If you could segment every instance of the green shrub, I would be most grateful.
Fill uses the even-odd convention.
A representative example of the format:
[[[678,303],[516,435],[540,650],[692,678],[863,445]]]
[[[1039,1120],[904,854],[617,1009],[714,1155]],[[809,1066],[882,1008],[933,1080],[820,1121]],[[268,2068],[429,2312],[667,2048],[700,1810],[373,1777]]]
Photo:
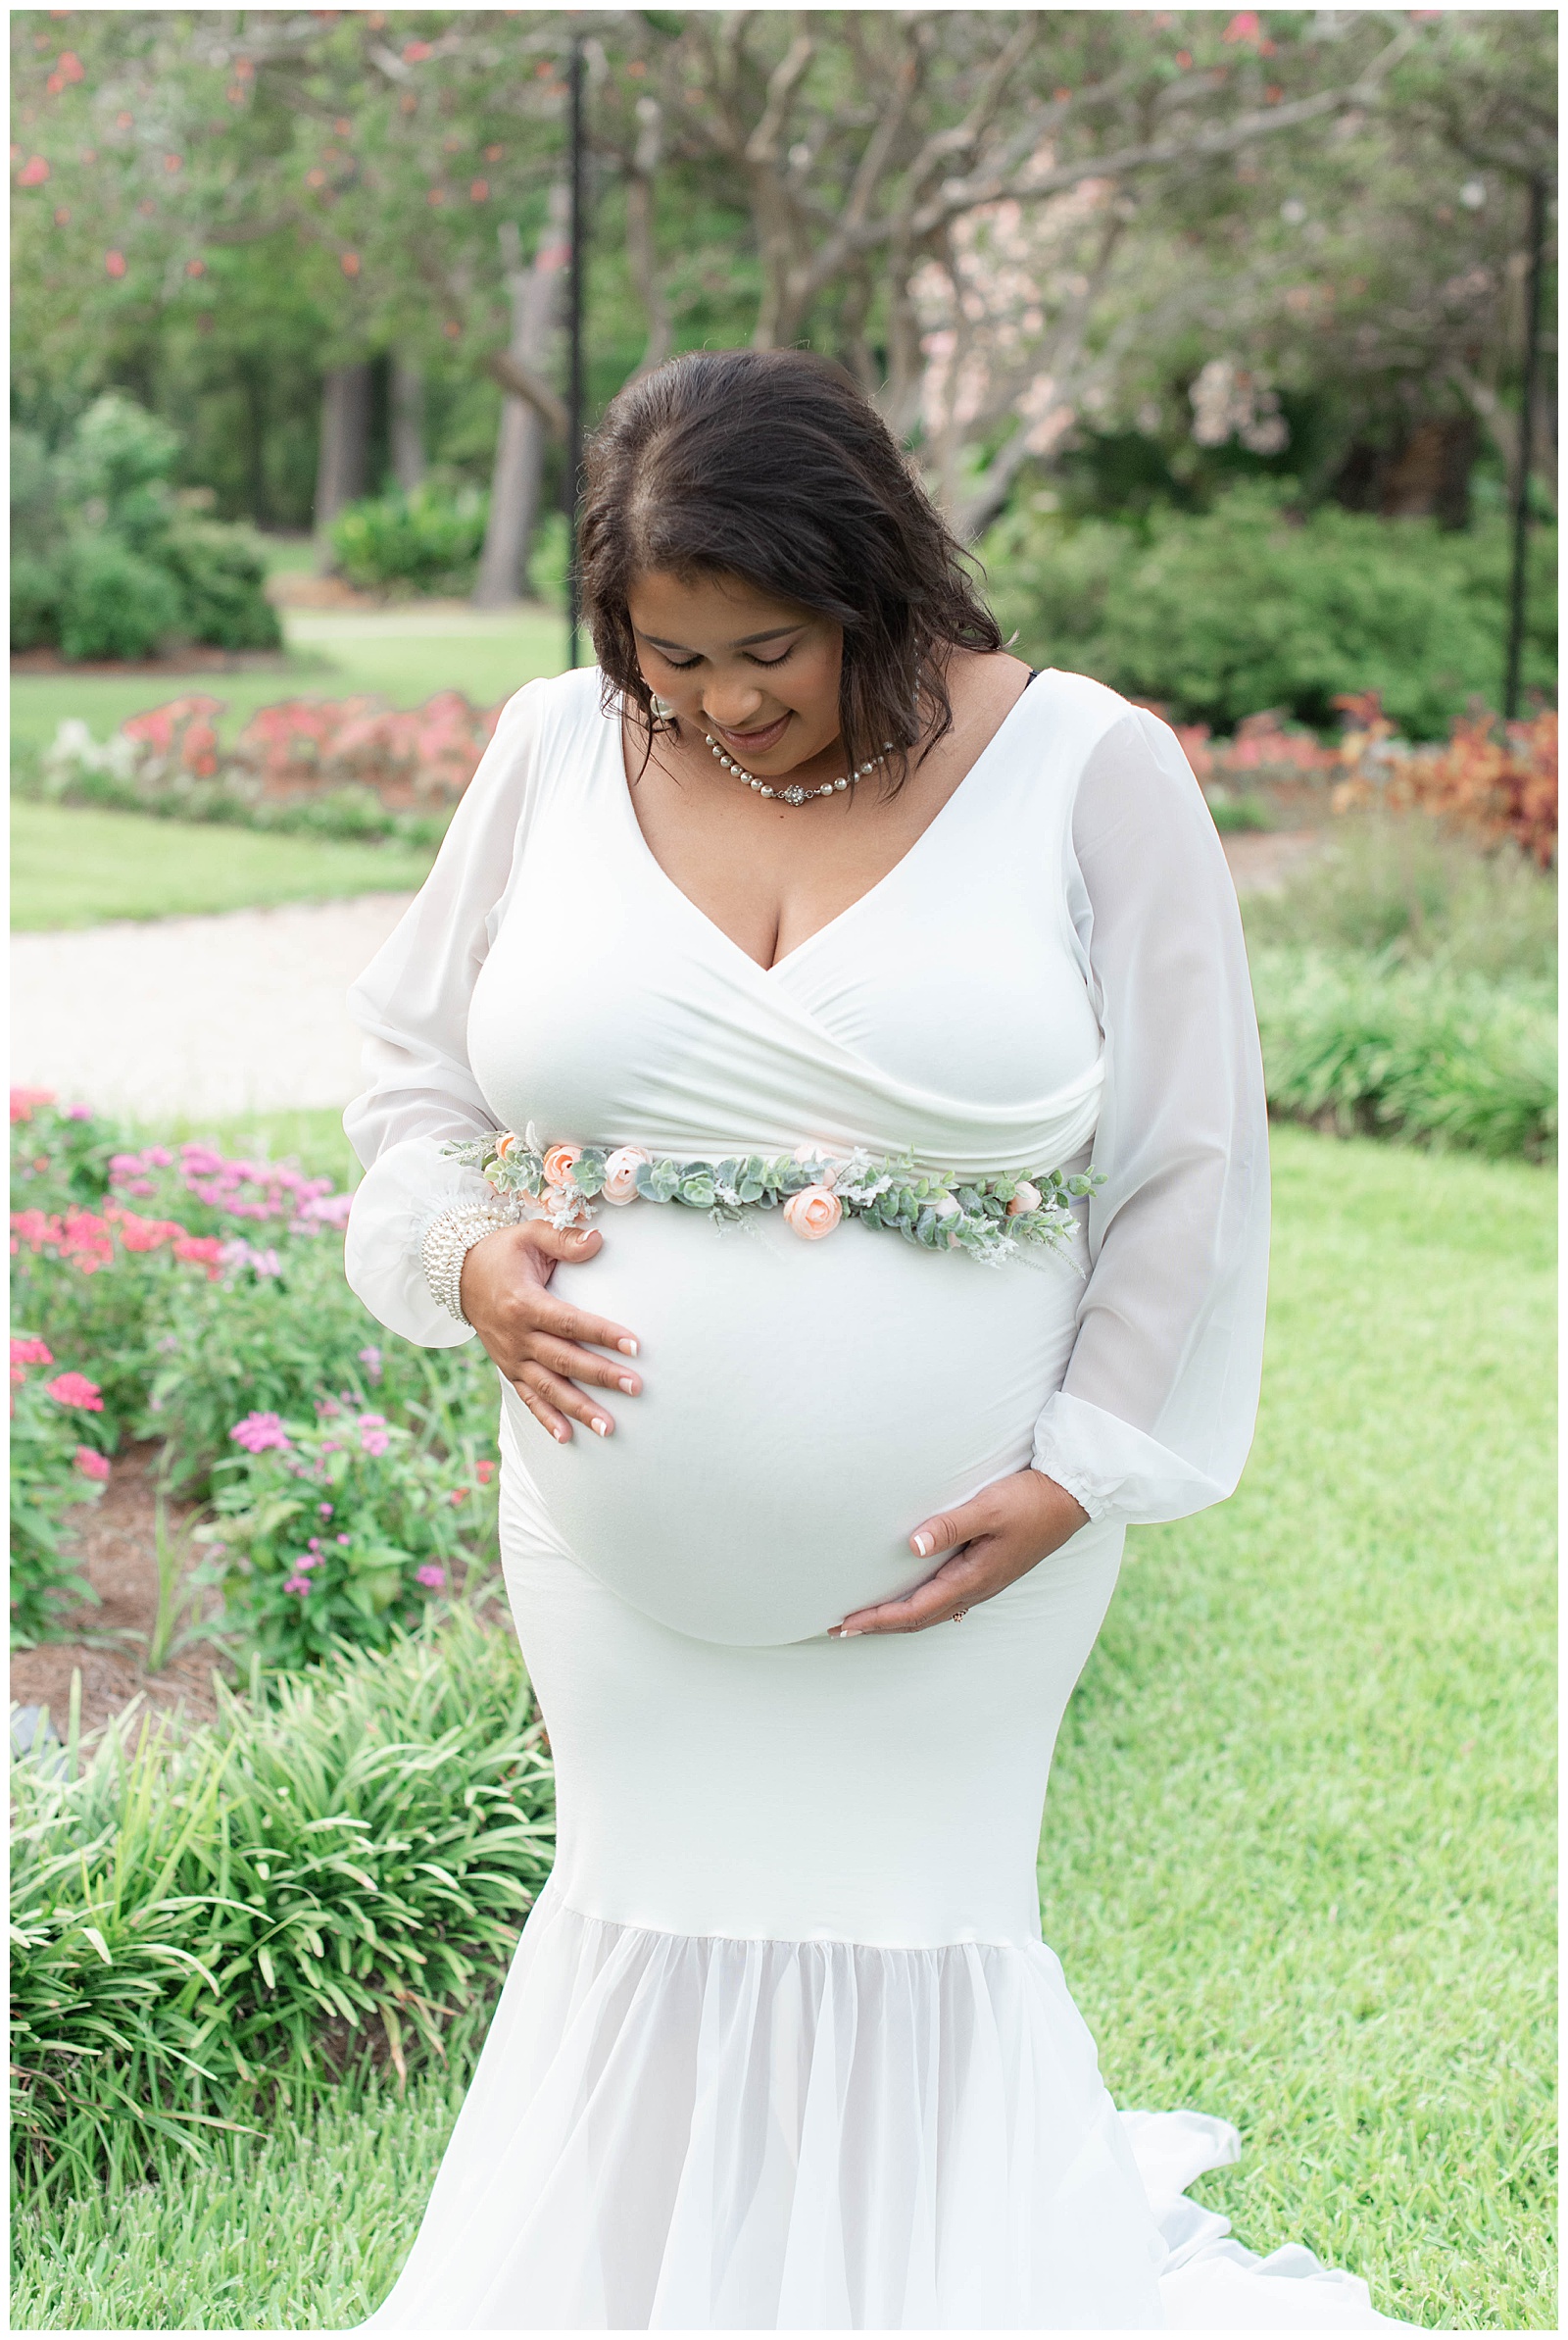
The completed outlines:
[[[1285,943],[1388,954],[1394,962],[1438,961],[1452,969],[1498,979],[1521,976],[1551,986],[1556,975],[1557,889],[1554,879],[1511,848],[1485,853],[1426,817],[1373,814],[1340,818],[1278,895],[1249,894],[1242,903],[1250,944]]]
[[[1547,988],[1523,981],[1501,983],[1434,964],[1399,965],[1387,953],[1327,952],[1287,945],[1259,945],[1250,952],[1270,1109],[1291,1118],[1502,1157],[1554,1158],[1557,1126],[1556,1021]]]
[[[222,1690],[217,1724],[174,1741],[166,1722],[136,1731],[123,1717],[87,1764],[17,1766],[12,1877],[13,2140],[34,2192],[141,2177],[161,2142],[202,2159],[215,2135],[303,2108],[383,2047],[401,2073],[417,2051],[437,2053],[482,2021],[526,1910],[549,1872],[554,1837],[553,1776],[528,1684],[513,1640],[461,1612],[381,1653],[342,1653],[341,1668],[265,1685],[254,1668],[250,1702]]]
[[[331,523],[329,538],[339,570],[350,582],[368,590],[399,590],[419,594],[460,593],[470,587],[485,534],[487,499],[473,488],[453,492],[428,483],[410,491],[362,501],[346,507]]]
[[[155,654],[178,629],[185,612],[177,583],[168,571],[135,551],[116,531],[104,528],[83,531],[73,539],[65,556],[60,606],[59,648],[67,660],[141,659]]]
[[[186,626],[196,640],[232,650],[280,648],[283,639],[278,614],[266,596],[266,554],[259,540],[246,528],[182,514],[167,533],[162,556],[181,590]]]
[[[232,649],[276,647],[281,641],[279,622],[264,594],[265,562],[252,532],[203,518],[200,490],[181,497],[169,484],[180,447],[176,433],[121,393],[99,397],[53,452],[34,432],[13,431],[12,638],[14,648],[56,644],[68,660],[148,657],[169,640],[191,639]]]
[[[1434,522],[1386,522],[1326,507],[1295,522],[1273,487],[1248,484],[1197,516],[1157,507],[1142,524],[1064,519],[1024,506],[999,521],[982,546],[998,617],[1032,662],[1084,671],[1129,696],[1162,701],[1176,718],[1228,733],[1248,716],[1276,708],[1320,728],[1334,722],[1337,694],[1374,690],[1407,737],[1438,738],[1475,693],[1494,703],[1500,686],[1506,620],[1506,540],[1500,523],[1462,534],[1443,533]],[[1555,536],[1542,529],[1534,537],[1527,683],[1555,689]]]
[[[269,1666],[292,1668],[325,1657],[344,1636],[363,1646],[386,1646],[395,1628],[412,1626],[436,1595],[495,1558],[496,1462],[466,1451],[435,1454],[381,1414],[325,1401],[312,1423],[255,1412],[229,1430],[230,1453],[216,1466],[216,1519],[196,1533],[215,1557],[204,1576],[223,1587],[226,1625],[241,1632]]]

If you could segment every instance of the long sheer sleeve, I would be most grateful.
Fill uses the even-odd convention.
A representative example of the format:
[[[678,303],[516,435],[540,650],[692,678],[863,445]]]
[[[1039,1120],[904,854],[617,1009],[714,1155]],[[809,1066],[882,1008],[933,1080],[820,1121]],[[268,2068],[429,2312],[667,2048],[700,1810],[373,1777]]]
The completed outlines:
[[[1133,709],[1106,732],[1088,760],[1075,802],[1065,878],[1068,902],[1105,1049],[1105,1089],[1092,1162],[1104,1176],[1088,1209],[1090,1267],[1066,1375],[1037,1424],[1034,1465],[1066,1487],[1092,1516],[1145,1522],[1182,1518],[1232,1493],[1250,1446],[1260,1378],[1268,1247],[1267,1122],[1260,1054],[1240,917],[1223,852],[1195,778],[1171,730],[1152,715]]]
[[[350,1014],[366,1035],[361,1059],[368,1088],[345,1112],[344,1127],[368,1172],[355,1194],[347,1234],[346,1271],[349,1284],[383,1324],[423,1347],[453,1346],[472,1336],[431,1294],[421,1265],[422,1242],[435,1218],[495,1199],[479,1172],[455,1162],[441,1151],[449,1141],[472,1139],[495,1126],[467,1062],[466,1021],[474,983],[492,942],[523,832],[537,725],[533,685],[513,698],[458,809],[430,875],[391,936],[347,996]]]

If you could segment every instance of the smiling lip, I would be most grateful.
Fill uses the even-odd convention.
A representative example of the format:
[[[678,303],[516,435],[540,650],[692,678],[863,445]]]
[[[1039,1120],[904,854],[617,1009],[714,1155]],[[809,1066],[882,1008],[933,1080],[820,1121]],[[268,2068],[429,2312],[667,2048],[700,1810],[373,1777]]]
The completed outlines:
[[[790,719],[787,713],[769,725],[748,732],[731,730],[715,723],[713,727],[718,737],[729,743],[738,751],[748,751],[755,755],[767,752],[779,739]]]

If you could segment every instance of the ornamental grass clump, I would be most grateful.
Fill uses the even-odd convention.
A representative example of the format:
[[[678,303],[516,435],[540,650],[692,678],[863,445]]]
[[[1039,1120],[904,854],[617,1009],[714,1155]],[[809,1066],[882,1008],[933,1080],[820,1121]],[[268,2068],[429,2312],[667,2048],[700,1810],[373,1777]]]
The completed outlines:
[[[398,1628],[411,1626],[436,1596],[467,1585],[492,1567],[497,1556],[497,1466],[493,1456],[434,1451],[381,1413],[327,1400],[312,1423],[253,1411],[229,1430],[229,1454],[216,1466],[215,1518],[194,1536],[211,1554],[203,1578],[222,1587],[226,1626],[240,1631],[269,1667],[296,1668],[329,1656],[345,1637],[371,1648],[389,1645]]]
[[[122,1717],[84,1766],[17,1765],[13,1784],[17,1825],[13,1863],[13,2145],[25,2188],[33,2195],[143,2178],[163,2146],[202,2158],[224,2131],[265,2129],[285,2108],[298,2113],[384,2058],[401,2081],[416,2058],[455,2053],[484,2020],[522,1919],[551,1868],[555,1827],[553,1775],[541,1725],[514,1642],[465,1611],[373,1654],[343,1649],[337,1669],[265,1685],[254,1669],[250,1700],[218,1687],[218,1721],[179,1740],[167,1722]]]
[[[1401,965],[1387,954],[1334,953],[1280,945],[1253,947],[1250,958],[1270,1111],[1349,1133],[1354,1130],[1500,1156],[1554,1160],[1557,1141],[1556,1017],[1547,987],[1522,979],[1502,983],[1435,964]]]

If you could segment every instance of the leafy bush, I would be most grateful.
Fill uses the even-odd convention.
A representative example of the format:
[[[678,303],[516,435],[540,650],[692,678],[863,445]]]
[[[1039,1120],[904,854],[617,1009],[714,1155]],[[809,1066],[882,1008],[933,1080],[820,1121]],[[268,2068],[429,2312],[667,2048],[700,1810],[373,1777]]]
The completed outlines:
[[[1556,1020],[1547,991],[1523,980],[1501,983],[1433,964],[1400,965],[1390,956],[1263,944],[1250,953],[1270,1108],[1280,1114],[1337,1127],[1469,1149],[1493,1156],[1555,1157],[1557,1123]]]
[[[283,2103],[302,2108],[383,2047],[401,2077],[416,2051],[437,2053],[483,2020],[522,1918],[550,1868],[554,1835],[554,1779],[515,1644],[462,1611],[375,1654],[343,1650],[339,1668],[265,1685],[254,1668],[250,1702],[220,1689],[219,1721],[176,1742],[164,1721],[135,1733],[122,1718],[86,1765],[16,1767],[13,1869],[13,2141],[20,2164],[37,2193],[143,2176],[160,2140],[203,2158],[227,2129],[269,2121]]]
[[[357,502],[345,508],[330,524],[329,538],[338,568],[351,583],[368,590],[433,594],[466,592],[472,582],[486,528],[487,497],[470,487],[455,492],[427,482],[412,490]]]
[[[1375,811],[1342,816],[1278,895],[1249,894],[1242,903],[1250,946],[1278,943],[1383,954],[1389,963],[1435,961],[1456,971],[1500,980],[1518,976],[1551,987],[1556,973],[1557,890],[1554,881],[1510,848],[1485,854],[1430,818]]]
[[[58,646],[69,660],[143,659],[152,655],[178,631],[185,609],[176,581],[168,570],[136,552],[122,536],[107,528],[85,530],[75,536],[62,559]]]
[[[477,1559],[490,1560],[495,1549],[495,1460],[463,1453],[435,1454],[383,1415],[325,1402],[311,1424],[254,1412],[228,1432],[234,1451],[217,1465],[216,1519],[196,1533],[215,1555],[208,1576],[224,1589],[227,1623],[242,1631],[269,1666],[297,1667],[327,1655],[345,1635],[363,1646],[385,1646],[398,1626],[408,1626]]]
[[[50,1212],[101,1201],[109,1184],[109,1167],[112,1157],[128,1143],[123,1129],[82,1105],[61,1106],[53,1091],[13,1089],[10,1094],[12,1198]]]
[[[1274,488],[1239,485],[1204,515],[1155,508],[1141,526],[1094,520],[1076,523],[1026,506],[1003,517],[982,546],[998,617],[1032,661],[1084,671],[1130,696],[1166,701],[1180,718],[1226,731],[1265,709],[1280,709],[1312,725],[1327,726],[1339,695],[1376,690],[1400,730],[1414,739],[1440,738],[1473,693],[1494,698],[1500,683],[1505,630],[1507,545],[1500,525],[1456,535],[1420,521],[1386,522],[1326,507],[1295,523]],[[1555,537],[1544,529],[1535,536],[1526,681],[1550,692],[1555,689]]]
[[[119,392],[97,399],[59,446],[51,450],[33,432],[13,432],[12,638],[15,649],[56,644],[68,660],[146,657],[172,639],[187,638],[230,648],[276,648],[282,640],[277,615],[265,597],[265,556],[251,531],[200,517],[200,492],[180,497],[169,483],[178,453],[177,434]]]
[[[78,1507],[101,1496],[111,1467],[92,1435],[91,1416],[103,1410],[100,1389],[80,1373],[66,1371],[45,1382],[37,1370],[55,1366],[55,1356],[40,1338],[11,1337],[10,1501],[10,1612],[12,1648],[26,1647],[50,1635],[64,1611],[98,1598],[63,1546],[67,1517]]]

